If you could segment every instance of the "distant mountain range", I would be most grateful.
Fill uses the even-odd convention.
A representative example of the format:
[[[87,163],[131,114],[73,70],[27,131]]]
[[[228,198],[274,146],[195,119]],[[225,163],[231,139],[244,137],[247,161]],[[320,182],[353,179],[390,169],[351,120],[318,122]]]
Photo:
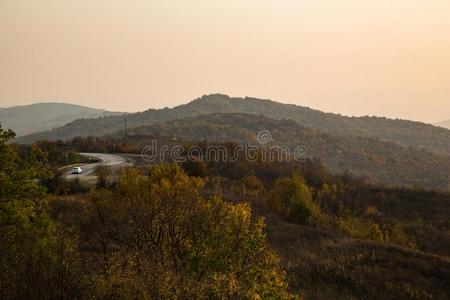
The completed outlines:
[[[78,136],[82,136],[111,134],[123,129],[126,121],[128,128],[154,124],[154,123],[215,113],[244,113],[265,115],[275,119],[292,119],[303,126],[313,129],[317,129],[330,134],[344,136],[354,136],[373,137],[381,140],[395,142],[401,145],[427,149],[428,151],[445,155],[450,154],[450,130],[424,123],[411,121],[376,117],[348,117],[336,114],[322,112],[305,107],[289,104],[283,104],[275,101],[250,98],[235,98],[220,94],[214,94],[199,98],[189,103],[172,108],[158,109],[151,109],[139,113],[93,119],[84,119],[76,120],[58,128],[25,136],[16,141],[23,143],[29,143],[43,139],[56,140],[60,139],[65,140]]]
[[[90,118],[96,118],[115,115],[121,115],[122,113],[108,111],[100,109],[96,109],[72,104],[62,103],[39,103],[35,104],[5,108],[0,108],[0,123],[3,128],[11,129],[19,136],[52,129],[62,126],[77,119]]]

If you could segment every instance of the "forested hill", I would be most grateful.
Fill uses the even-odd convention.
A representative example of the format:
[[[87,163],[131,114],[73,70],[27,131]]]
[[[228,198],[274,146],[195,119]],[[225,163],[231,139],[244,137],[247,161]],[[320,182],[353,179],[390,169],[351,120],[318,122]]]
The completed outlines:
[[[229,142],[258,144],[257,133],[262,130],[268,130],[272,136],[272,145],[296,147],[294,146],[306,146],[306,157],[320,158],[326,166],[337,172],[343,172],[349,170],[356,174],[367,176],[376,182],[380,182],[389,185],[405,185],[444,190],[448,188],[448,170],[450,170],[450,157],[430,153],[425,150],[402,146],[395,143],[373,138],[333,135],[305,127],[292,120],[282,120],[272,119],[262,115],[242,114],[212,114],[194,118],[180,119],[152,125],[139,127],[129,131],[129,135],[171,137],[175,139],[189,141]],[[122,136],[122,131],[116,136]]]
[[[251,98],[232,98],[226,95],[214,94],[199,98],[187,104],[175,107],[155,110],[151,109],[140,113],[106,118],[77,120],[57,129],[25,136],[18,142],[27,143],[42,139],[56,140],[61,139],[66,140],[77,136],[102,135],[115,132],[124,128],[125,118],[129,128],[177,119],[215,113],[238,113],[261,114],[278,119],[292,119],[308,128],[320,129],[333,134],[357,136],[374,137],[389,141],[397,142],[403,145],[417,147],[422,147],[434,152],[446,155],[450,153],[450,130],[423,123],[403,120],[397,120],[375,117],[348,117],[330,113],[326,113],[301,106],[279,103],[274,101]]]
[[[24,135],[36,132],[52,129],[81,118],[96,118],[104,116],[118,115],[122,113],[113,112],[77,105],[65,103],[36,103],[36,104],[16,106],[7,108],[0,108],[0,122],[3,128],[8,128],[13,130],[18,135]]]

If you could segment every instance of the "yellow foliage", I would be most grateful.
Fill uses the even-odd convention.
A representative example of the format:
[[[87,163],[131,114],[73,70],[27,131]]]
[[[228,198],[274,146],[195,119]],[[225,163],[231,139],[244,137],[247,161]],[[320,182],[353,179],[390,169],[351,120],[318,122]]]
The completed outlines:
[[[90,263],[98,263],[99,267],[93,269],[102,271],[91,275],[95,279],[98,297],[126,299],[132,298],[167,299],[187,298],[192,299],[282,299],[289,298],[285,276],[279,267],[277,257],[267,244],[264,232],[264,221],[261,219],[253,220],[249,204],[232,205],[224,202],[219,198],[205,199],[200,192],[204,182],[200,179],[188,176],[175,165],[158,165],[150,169],[147,176],[137,169],[123,170],[113,191],[93,191],[90,196],[89,208],[86,214],[86,227],[96,229],[89,233],[93,243],[97,243],[98,247],[90,251]]]

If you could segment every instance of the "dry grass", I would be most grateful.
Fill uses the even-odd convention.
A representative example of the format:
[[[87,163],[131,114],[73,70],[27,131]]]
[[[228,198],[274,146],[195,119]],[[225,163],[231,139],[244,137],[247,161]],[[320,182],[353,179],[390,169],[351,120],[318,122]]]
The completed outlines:
[[[281,257],[281,262],[288,274],[292,290],[301,293],[307,299],[450,299],[450,263],[449,259],[389,244],[348,238],[340,234],[311,227],[301,226],[282,222],[273,216],[268,216],[266,220],[268,237],[271,244]]]

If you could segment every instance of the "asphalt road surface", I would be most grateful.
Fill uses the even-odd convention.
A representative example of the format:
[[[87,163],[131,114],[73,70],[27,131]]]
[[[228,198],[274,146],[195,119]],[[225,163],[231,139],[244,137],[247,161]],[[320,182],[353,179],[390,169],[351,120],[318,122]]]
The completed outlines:
[[[70,170],[64,174],[65,179],[70,180],[76,178],[82,179],[84,177],[91,176],[95,176],[94,171],[99,166],[103,166],[112,168],[113,170],[118,168],[133,165],[124,158],[118,155],[113,154],[95,153],[78,153],[81,155],[99,160],[99,162],[90,164],[80,165],[82,172],[81,174],[72,174]]]

